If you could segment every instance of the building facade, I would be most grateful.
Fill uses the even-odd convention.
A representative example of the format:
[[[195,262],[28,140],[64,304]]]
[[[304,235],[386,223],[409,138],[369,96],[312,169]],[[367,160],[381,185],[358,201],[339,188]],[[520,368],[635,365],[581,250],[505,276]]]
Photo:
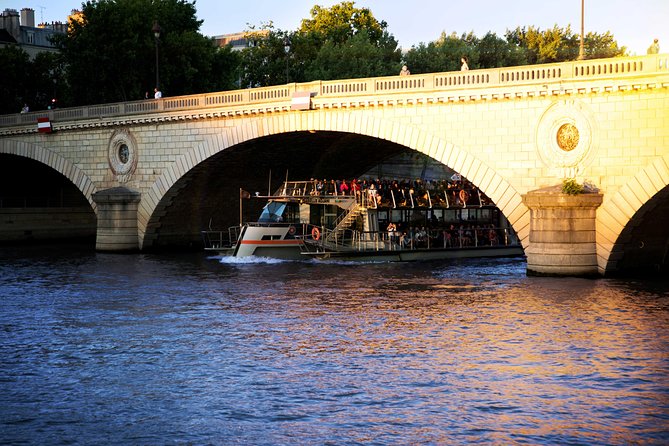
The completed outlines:
[[[43,23],[35,26],[35,14],[33,9],[29,8],[24,8],[19,12],[13,9],[5,9],[0,16],[0,49],[12,45],[18,46],[25,51],[33,58],[39,53],[45,51],[55,52],[57,50],[51,40],[51,37],[57,34],[62,34],[67,32],[67,23],[55,22],[48,24]]]

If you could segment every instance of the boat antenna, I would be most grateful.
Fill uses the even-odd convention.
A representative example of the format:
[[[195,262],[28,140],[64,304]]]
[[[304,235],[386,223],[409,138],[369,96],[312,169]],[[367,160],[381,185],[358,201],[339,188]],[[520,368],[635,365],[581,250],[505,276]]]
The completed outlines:
[[[269,169],[268,189],[268,196],[271,196],[271,175],[272,177],[271,169]]]

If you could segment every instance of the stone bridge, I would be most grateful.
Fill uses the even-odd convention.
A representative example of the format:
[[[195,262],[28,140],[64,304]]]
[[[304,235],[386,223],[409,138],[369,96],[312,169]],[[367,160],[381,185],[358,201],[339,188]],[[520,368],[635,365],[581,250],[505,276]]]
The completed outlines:
[[[290,179],[358,176],[388,156],[403,151],[419,151],[462,174],[494,201],[519,235],[528,258],[528,273],[613,274],[632,269],[658,270],[666,266],[669,235],[669,54],[638,57],[590,60],[565,63],[391,77],[316,82],[0,116],[0,239],[39,238],[39,222],[50,216],[62,223],[48,230],[51,235],[79,231],[96,233],[98,250],[145,250],[197,243],[200,231],[214,220],[217,225],[236,222],[238,188],[266,191],[268,177],[277,185],[289,171]],[[555,191],[566,177],[594,185],[594,193],[570,196]]]

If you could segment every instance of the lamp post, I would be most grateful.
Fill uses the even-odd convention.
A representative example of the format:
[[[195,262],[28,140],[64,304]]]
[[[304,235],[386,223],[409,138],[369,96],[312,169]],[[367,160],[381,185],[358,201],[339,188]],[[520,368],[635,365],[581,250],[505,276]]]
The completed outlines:
[[[284,49],[286,57],[286,83],[289,83],[289,72],[288,57],[290,49],[290,41],[287,35],[284,39]]]
[[[152,29],[155,39],[155,45],[156,63],[155,61],[156,69],[156,88],[160,89],[159,84],[159,41],[161,30],[161,28],[157,20],[155,20]]]
[[[578,60],[584,60],[585,58],[584,45],[584,0],[581,0],[581,29],[580,38],[579,53]]]

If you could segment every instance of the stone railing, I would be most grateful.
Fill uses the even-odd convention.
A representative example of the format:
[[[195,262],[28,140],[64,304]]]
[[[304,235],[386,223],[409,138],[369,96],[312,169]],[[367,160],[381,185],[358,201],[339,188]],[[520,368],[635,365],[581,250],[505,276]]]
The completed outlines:
[[[418,93],[459,90],[570,81],[582,81],[630,77],[657,73],[669,75],[669,53],[635,57],[589,60],[537,65],[414,75],[404,77],[396,76],[377,78],[323,81],[193,95],[108,104],[39,111],[19,114],[0,115],[0,127],[22,127],[36,124],[38,118],[48,117],[53,122],[58,122],[120,117],[184,111],[205,112],[209,109],[238,108],[265,104],[270,105],[283,104],[275,110],[290,110],[290,102],[294,92],[310,91],[315,98],[363,97],[377,98],[389,94],[413,92]]]

